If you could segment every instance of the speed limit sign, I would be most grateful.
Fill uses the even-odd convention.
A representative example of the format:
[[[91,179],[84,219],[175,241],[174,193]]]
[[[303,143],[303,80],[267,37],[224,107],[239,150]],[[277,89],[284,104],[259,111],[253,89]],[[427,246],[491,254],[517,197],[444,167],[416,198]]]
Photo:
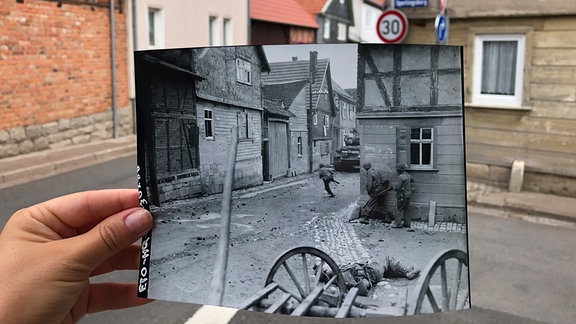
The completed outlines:
[[[398,43],[402,41],[405,37],[407,33],[408,27],[408,20],[404,13],[401,11],[393,9],[390,9],[383,12],[381,16],[379,17],[376,28],[377,28],[377,33],[380,39],[385,43]]]

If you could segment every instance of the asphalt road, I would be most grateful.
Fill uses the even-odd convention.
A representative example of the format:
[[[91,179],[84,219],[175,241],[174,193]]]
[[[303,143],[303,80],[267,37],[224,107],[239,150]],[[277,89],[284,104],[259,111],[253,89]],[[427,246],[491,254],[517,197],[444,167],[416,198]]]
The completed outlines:
[[[522,221],[491,216],[492,212],[484,210],[474,210],[469,216],[471,284],[473,308],[465,311],[431,315],[360,321],[365,323],[533,323],[530,319],[552,323],[572,323],[576,315],[576,272],[572,270],[576,262],[576,230],[529,223]],[[118,188],[135,188],[135,157],[133,156],[48,178],[0,190],[0,209],[2,213],[0,223],[2,227],[13,212],[23,207],[68,193],[91,189]],[[202,306],[158,301],[139,308],[93,314],[84,319],[81,323],[183,323]],[[284,317],[273,319],[262,314],[253,312],[238,312],[230,323],[267,323],[271,321],[282,323],[326,323],[322,320]],[[136,272],[124,271],[102,277],[97,280],[135,281]]]

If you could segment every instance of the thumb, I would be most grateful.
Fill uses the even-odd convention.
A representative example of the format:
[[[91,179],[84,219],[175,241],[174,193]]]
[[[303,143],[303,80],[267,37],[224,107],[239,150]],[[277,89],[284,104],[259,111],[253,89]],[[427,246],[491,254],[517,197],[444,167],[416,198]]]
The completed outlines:
[[[75,246],[77,261],[88,267],[89,273],[93,270],[107,259],[115,254],[131,245],[152,228],[153,222],[151,214],[146,210],[142,208],[132,208],[110,216],[101,222],[85,234],[73,238],[77,241],[70,245]]]

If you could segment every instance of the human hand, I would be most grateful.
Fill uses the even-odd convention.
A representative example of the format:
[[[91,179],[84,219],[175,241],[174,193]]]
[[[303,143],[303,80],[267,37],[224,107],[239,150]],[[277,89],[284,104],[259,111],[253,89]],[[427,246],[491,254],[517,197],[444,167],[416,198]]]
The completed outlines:
[[[140,246],[132,244],[152,228],[153,222],[149,212],[139,207],[137,191],[125,189],[83,192],[50,200],[16,212],[9,220],[0,236],[0,323],[75,323],[86,314],[105,310],[125,308],[145,304],[152,300],[137,298],[136,283],[110,283],[90,284],[89,277],[117,270],[138,269]]]

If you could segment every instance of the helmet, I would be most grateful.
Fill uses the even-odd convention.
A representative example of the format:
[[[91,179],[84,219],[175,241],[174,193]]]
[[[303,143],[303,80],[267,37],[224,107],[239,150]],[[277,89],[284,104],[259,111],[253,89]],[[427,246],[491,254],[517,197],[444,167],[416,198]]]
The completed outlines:
[[[371,168],[372,167],[370,162],[366,162],[364,163],[363,164],[363,168],[367,170]]]
[[[399,171],[402,172],[407,170],[408,168],[406,164],[398,164],[396,168],[398,172]]]
[[[323,163],[320,163],[319,166],[321,168],[325,166]]]

